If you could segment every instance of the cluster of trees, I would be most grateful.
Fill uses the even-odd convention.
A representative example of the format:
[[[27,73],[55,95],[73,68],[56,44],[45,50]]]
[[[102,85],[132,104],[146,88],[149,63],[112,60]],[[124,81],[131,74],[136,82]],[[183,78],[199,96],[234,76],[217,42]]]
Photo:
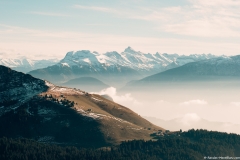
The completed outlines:
[[[71,101],[67,99],[62,96],[60,97],[62,97],[59,101],[58,99],[53,97],[52,94],[48,95],[47,94],[43,97],[46,99],[50,100],[59,104],[61,104],[65,106],[72,107],[73,107],[75,102],[73,101]]]
[[[126,141],[117,146],[113,146],[106,149],[89,149],[70,147],[62,147],[54,145],[40,143],[35,141],[24,139],[14,139],[0,138],[0,159],[4,160],[5,159],[33,159],[58,159],[62,160],[69,159],[77,159],[100,160],[104,159],[107,160],[135,160],[139,159],[174,160],[183,160],[202,159],[206,156],[220,156],[224,157],[229,156],[231,157],[240,156],[240,136],[235,134],[231,134],[201,130],[190,130],[187,132],[183,132],[180,136],[176,137],[163,137],[155,141],[148,141],[140,140]]]
[[[83,116],[67,106],[62,105],[55,102],[43,96],[35,96],[28,101],[17,108],[8,112],[4,113],[0,116],[0,137],[15,138],[21,137],[33,139],[38,140],[46,136],[52,137],[52,139],[46,141],[51,142],[53,141],[59,144],[70,145],[85,147],[98,147],[107,146],[106,141],[104,135],[99,128],[99,124],[98,121],[93,121],[86,119],[86,116]]]
[[[6,99],[8,100],[2,100],[4,101],[0,102],[0,107],[7,107],[15,104],[18,103],[18,100],[10,100]]]

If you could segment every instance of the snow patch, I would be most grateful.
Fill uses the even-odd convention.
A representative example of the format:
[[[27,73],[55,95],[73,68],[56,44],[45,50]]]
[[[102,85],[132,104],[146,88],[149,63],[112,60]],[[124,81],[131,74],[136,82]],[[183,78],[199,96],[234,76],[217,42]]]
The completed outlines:
[[[55,85],[51,83],[50,82],[45,80],[45,85],[47,85],[49,87],[54,87]]]
[[[108,118],[106,119],[112,119],[118,121],[122,123],[129,123],[130,125],[130,123],[120,118],[117,118],[113,116],[109,116],[107,115],[94,113],[90,112],[91,113],[87,112],[86,112],[82,109],[78,108],[76,109],[81,115],[94,119],[101,119],[106,118],[104,119]]]
[[[85,62],[91,64],[91,60],[90,62],[89,58],[86,58],[82,60]]]
[[[50,87],[50,91],[49,93],[51,93],[51,92],[54,93],[72,95],[76,94],[79,95],[83,95],[87,94],[85,92],[80,90],[80,89],[71,88],[63,87],[53,85]]]
[[[61,63],[63,66],[70,67],[68,63]]]
[[[94,97],[90,97],[94,100],[97,101],[103,101]]]

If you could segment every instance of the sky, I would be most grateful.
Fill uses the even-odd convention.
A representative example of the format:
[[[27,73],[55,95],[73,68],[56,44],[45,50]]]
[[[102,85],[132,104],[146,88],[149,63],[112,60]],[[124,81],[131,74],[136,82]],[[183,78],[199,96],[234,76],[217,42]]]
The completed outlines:
[[[217,55],[235,55],[240,54],[240,1],[236,0],[147,0],[92,0],[88,1],[84,0],[43,0],[39,1],[23,0],[19,1],[15,0],[0,0],[0,58],[16,57],[23,56],[43,59],[54,58],[63,58],[68,51],[79,50],[88,50],[103,53],[110,51],[115,51],[122,52],[126,47],[130,46],[136,50],[146,53],[158,53],[198,54],[209,53]]]

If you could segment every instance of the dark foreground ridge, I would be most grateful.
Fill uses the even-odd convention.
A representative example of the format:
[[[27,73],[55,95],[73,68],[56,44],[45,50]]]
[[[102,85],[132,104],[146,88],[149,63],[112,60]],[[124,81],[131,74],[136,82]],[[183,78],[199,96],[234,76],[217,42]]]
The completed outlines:
[[[33,139],[37,141],[65,146],[70,146],[90,148],[97,148],[115,145],[127,140],[141,139],[148,140],[152,139],[151,133],[152,134],[159,131],[159,130],[164,131],[164,129],[153,124],[143,118],[139,115],[128,108],[116,103],[97,94],[91,94],[79,89],[57,86],[49,82],[38,79],[26,74],[21,73],[0,65],[0,137],[15,138],[24,138]]]
[[[210,131],[202,130],[190,130],[187,132],[176,132],[163,137],[159,137],[159,139],[155,141],[136,140],[123,142],[119,145],[107,148],[95,149],[90,149],[71,147],[62,147],[55,145],[46,144],[27,139],[16,139],[0,138],[0,160],[9,160],[13,159],[22,160],[29,159],[33,160],[35,159],[42,160],[40,159],[63,160],[70,159],[103,160],[140,160],[144,159],[161,160],[201,160],[205,157],[235,157],[240,156],[240,136],[235,134],[230,134]]]

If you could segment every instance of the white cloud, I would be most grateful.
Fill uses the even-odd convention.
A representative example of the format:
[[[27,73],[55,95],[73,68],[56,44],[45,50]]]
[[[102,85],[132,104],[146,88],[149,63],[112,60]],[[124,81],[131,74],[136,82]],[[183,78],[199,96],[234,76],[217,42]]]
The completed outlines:
[[[144,12],[147,14],[143,15],[132,16],[131,18],[140,19],[154,22],[158,26],[158,30],[162,31],[169,32],[180,35],[184,35],[200,37],[240,37],[240,12],[239,8],[240,4],[240,1],[230,0],[220,0],[216,1],[202,0],[189,0],[189,4],[184,6],[178,6],[162,8],[152,8],[152,10],[148,10],[147,13],[145,8]]]
[[[163,100],[159,100],[155,102],[157,103],[156,104],[160,105],[159,104],[169,103]]]
[[[143,52],[156,53],[154,52],[167,53],[189,54],[194,53],[198,54],[207,53],[211,53],[220,55],[225,54],[239,54],[240,47],[238,43],[240,35],[240,14],[239,5],[240,1],[228,0],[189,0],[187,5],[183,6],[173,6],[164,8],[156,2],[150,3],[138,3],[138,1],[132,5],[128,0],[123,3],[116,3],[120,5],[106,5],[98,6],[93,4],[89,6],[79,5],[78,4],[70,6],[71,14],[78,15],[79,11],[93,15],[93,19],[88,21],[83,20],[81,16],[74,16],[73,21],[69,24],[64,20],[59,22],[66,25],[60,25],[55,29],[44,29],[39,27],[43,26],[29,25],[38,27],[38,29],[18,27],[14,26],[0,25],[0,46],[4,46],[5,50],[13,49],[26,55],[33,54],[43,54],[44,56],[61,54],[61,59],[65,53],[71,50],[76,50],[89,49],[94,51],[103,52],[115,50],[119,52],[123,51],[126,46],[131,46]],[[30,14],[35,14],[47,16],[58,16],[63,17],[70,16],[70,12],[62,12],[48,11],[44,9],[44,11],[40,10],[36,11],[32,10],[28,16],[33,16]],[[99,22],[94,19],[99,17],[98,13],[105,13],[104,20]],[[118,24],[117,20],[113,22],[111,16],[113,15],[120,20]],[[21,23],[21,25],[26,26],[34,22]],[[67,32],[65,27],[70,27]],[[49,17],[42,17],[47,19]],[[139,19],[135,21],[132,19]],[[88,11],[92,11],[90,14]],[[103,29],[99,29],[101,26]]]
[[[118,95],[117,92],[116,88],[112,87],[110,87],[105,89],[104,89],[98,93],[95,94],[99,94],[102,95],[106,94],[113,98],[114,101],[121,104],[129,103],[130,102],[134,104],[135,105],[140,105],[141,103],[136,100],[132,97],[130,93],[127,93],[123,95]]]
[[[153,53],[157,52],[164,53],[176,53],[180,54],[203,53],[214,53],[219,55],[228,53],[231,54],[237,54],[240,48],[238,43],[212,42],[204,42],[192,40],[172,38],[159,38],[135,36],[122,35],[108,34],[103,34],[99,33],[97,34],[85,32],[63,31],[40,30],[15,26],[8,25],[4,24],[0,24],[0,52],[9,51],[14,49],[16,52],[5,52],[13,57],[20,52],[26,56],[42,55],[42,57],[56,58],[63,58],[68,51],[75,50],[87,50],[96,51],[102,53],[109,51],[115,51],[122,52],[128,45],[139,50],[146,53]]]
[[[232,6],[237,7],[235,6],[240,6],[240,1],[236,0],[219,0],[215,1],[211,0],[213,1],[209,0],[189,0],[191,3],[196,4],[202,5],[205,6],[212,6],[217,7],[221,6],[223,7]]]
[[[184,125],[188,126],[193,125],[193,124],[198,122],[201,121],[201,117],[200,117],[195,113],[188,113],[186,114],[178,121]]]
[[[176,130],[182,129],[201,128],[205,128],[210,129],[215,127],[216,129],[220,127],[215,125],[219,123],[208,123],[208,121],[217,122],[228,122],[236,124],[240,122],[240,119],[238,115],[240,111],[240,107],[234,106],[233,104],[240,105],[240,102],[236,102],[232,104],[230,104],[228,100],[226,104],[226,99],[222,98],[219,99],[219,95],[217,94],[213,97],[206,95],[205,100],[199,99],[195,99],[181,102],[171,97],[175,94],[173,91],[170,98],[163,95],[153,98],[157,93],[147,94],[138,94],[133,93],[131,94],[126,94],[120,95],[115,88],[109,88],[104,90],[96,94],[108,94],[118,103],[129,108],[142,116],[155,117],[160,119],[174,121]],[[233,131],[233,126],[231,126],[228,132]],[[238,134],[240,130],[238,127],[238,132]]]
[[[229,104],[239,107],[240,106],[240,102],[232,102]]]
[[[119,13],[117,10],[110,8],[105,7],[91,6],[75,5],[73,5],[73,8],[80,9],[90,10],[102,12],[111,13]]]
[[[185,102],[180,103],[180,105],[186,105],[184,106],[193,105],[206,105],[209,103],[207,101],[203,100],[196,99],[196,100],[185,101]]]
[[[28,13],[33,14],[47,16],[61,17],[67,17],[70,15],[59,13],[47,12],[43,12],[37,11],[39,12],[36,11],[32,11],[34,12],[30,12]]]

